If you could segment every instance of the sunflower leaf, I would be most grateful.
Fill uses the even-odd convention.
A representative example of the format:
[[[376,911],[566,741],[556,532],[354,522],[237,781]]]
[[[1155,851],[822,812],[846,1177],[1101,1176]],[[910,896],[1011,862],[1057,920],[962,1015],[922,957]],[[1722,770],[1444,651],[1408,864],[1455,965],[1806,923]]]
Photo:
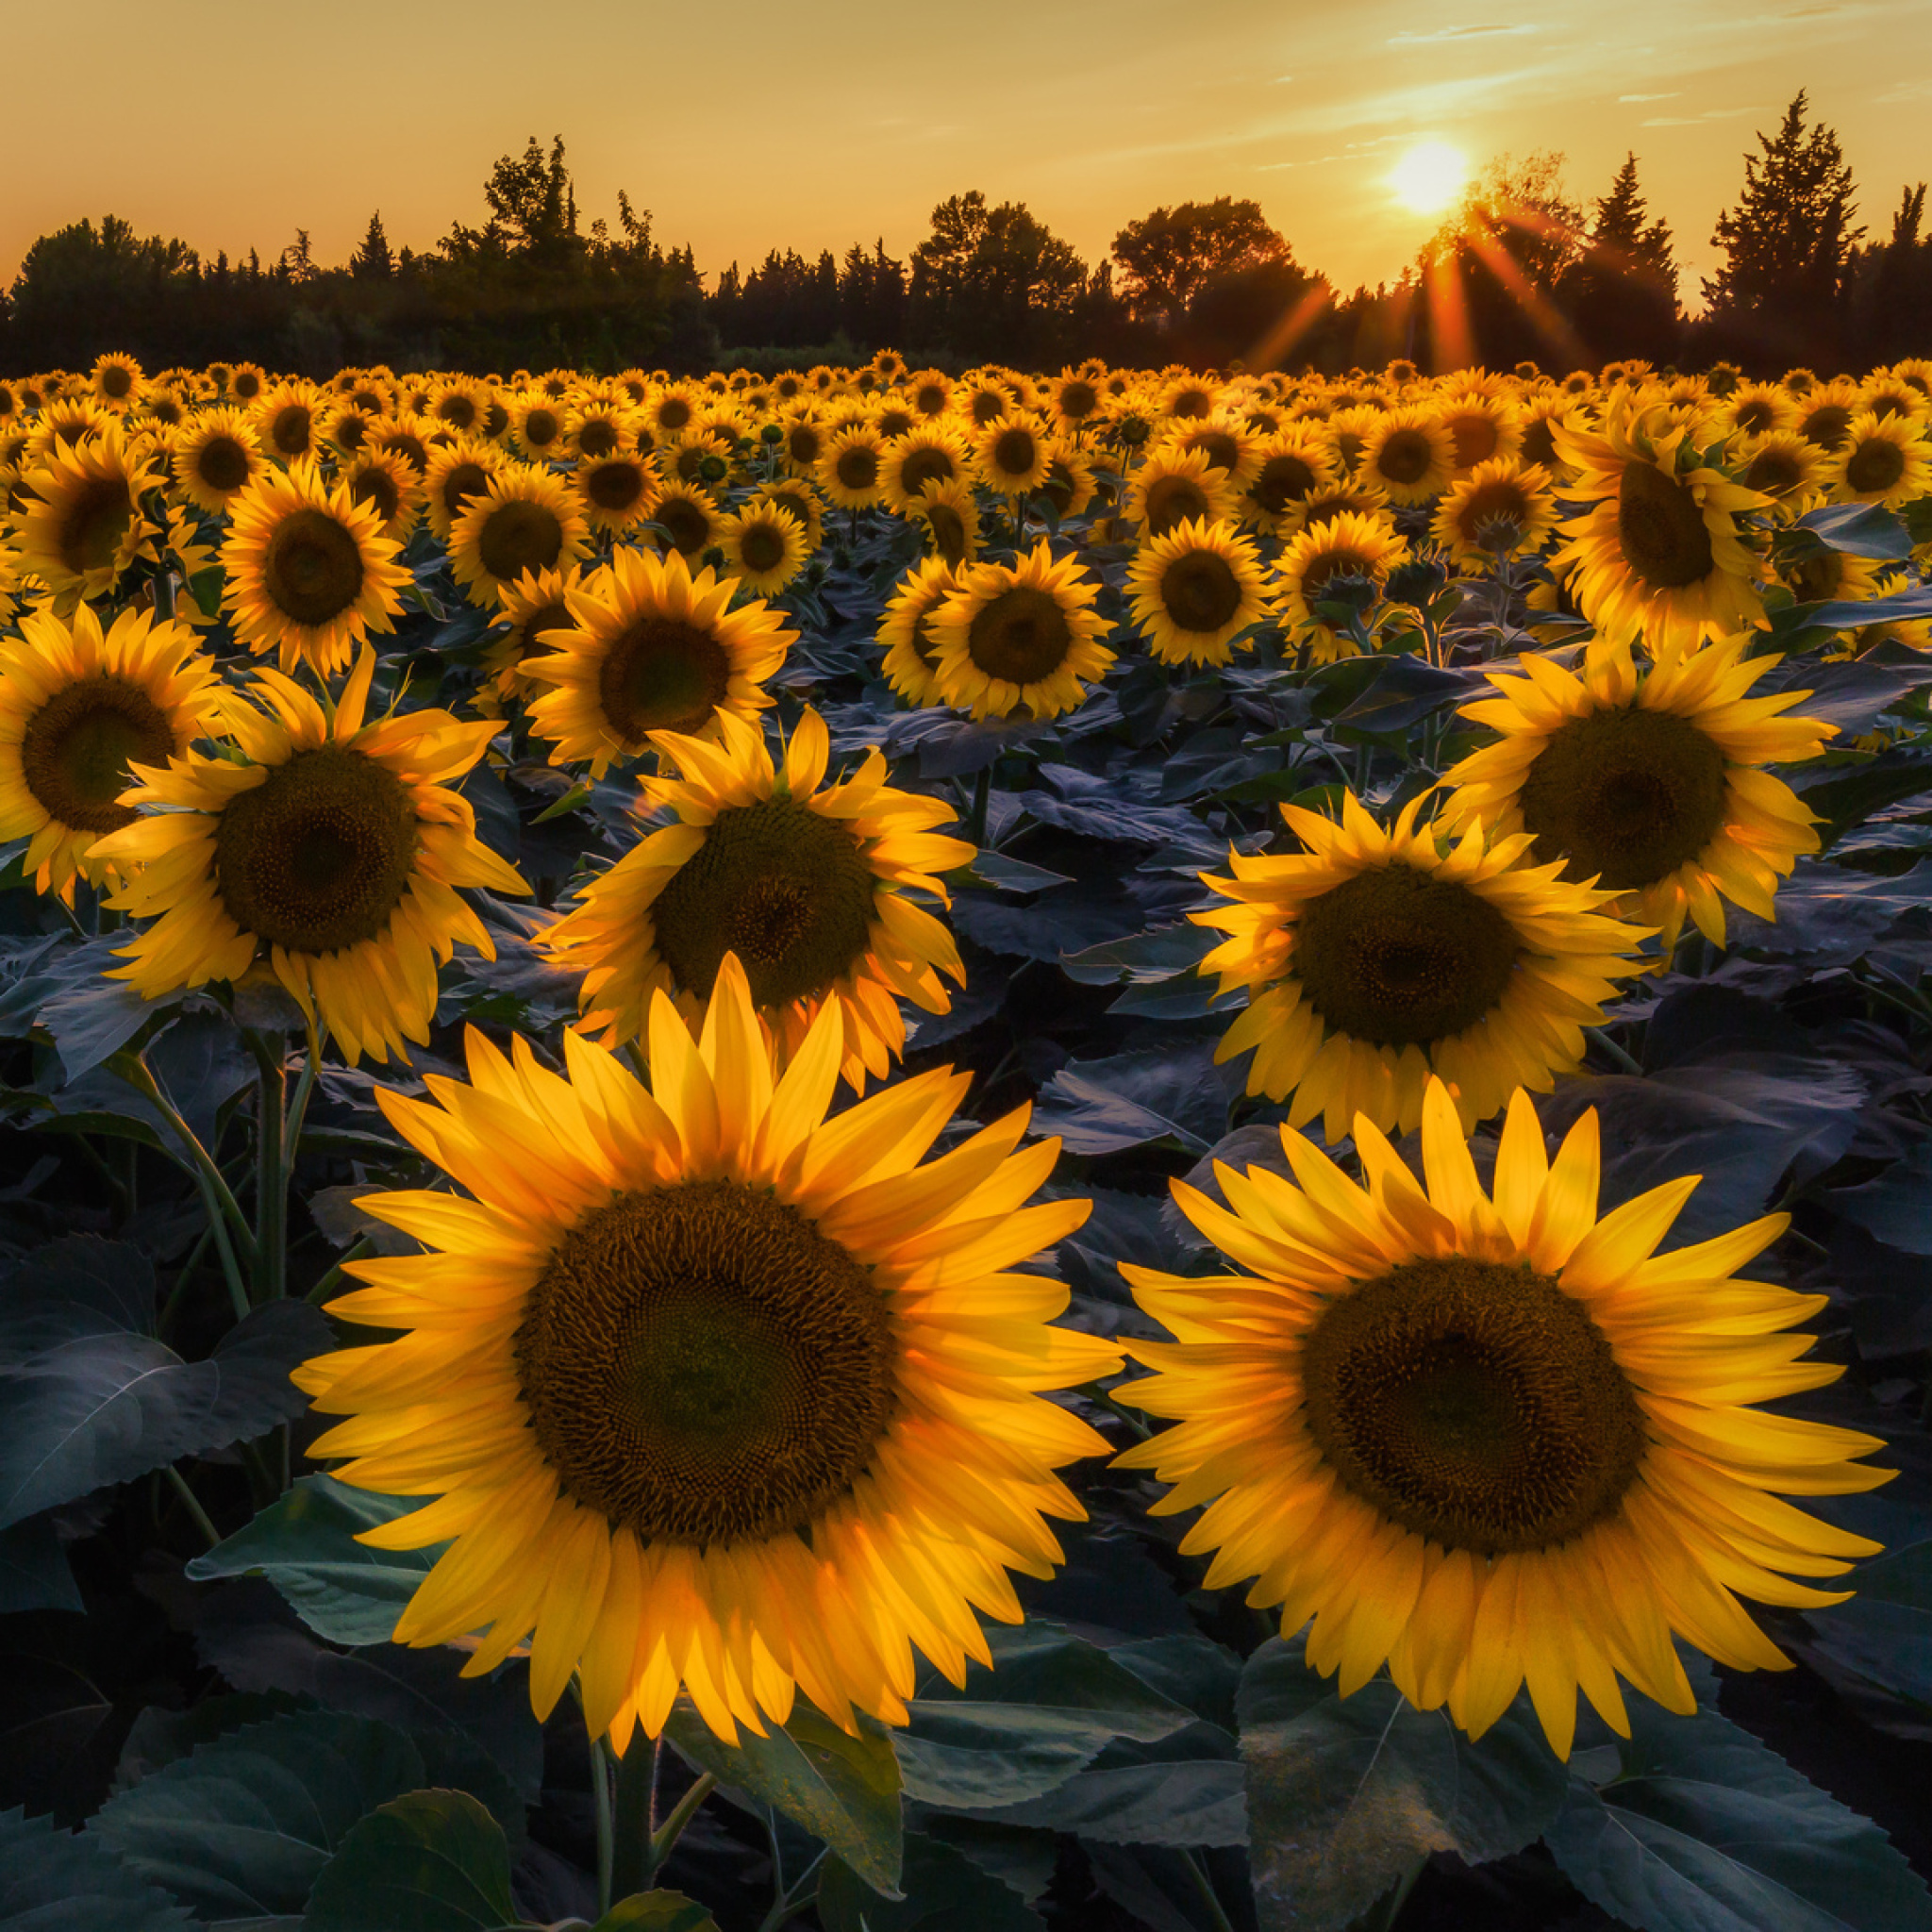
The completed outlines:
[[[719,1932],[715,1921],[707,1908],[682,1892],[658,1888],[622,1899],[598,1920],[590,1932]]]
[[[92,1932],[110,1924],[117,1932],[193,1932],[190,1916],[120,1861],[92,1834],[62,1831],[47,1817],[27,1818],[19,1807],[0,1813],[0,1927],[33,1928],[33,1932]]]
[[[908,1832],[905,1842],[904,1899],[883,1903],[841,1858],[829,1858],[819,1884],[817,1908],[824,1932],[1043,1932],[1044,1922],[1018,1893],[954,1848],[921,1833]]]
[[[417,1789],[383,1804],[355,1824],[315,1881],[303,1924],[306,1932],[499,1932],[522,1924],[511,1895],[508,1851],[500,1828],[482,1806],[462,1792]]]

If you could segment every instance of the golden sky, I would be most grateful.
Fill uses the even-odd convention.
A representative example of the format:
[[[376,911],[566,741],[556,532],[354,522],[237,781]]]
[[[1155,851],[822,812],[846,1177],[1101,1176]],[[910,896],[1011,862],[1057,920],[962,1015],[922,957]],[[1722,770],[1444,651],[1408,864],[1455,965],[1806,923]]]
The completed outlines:
[[[75,121],[74,87],[90,70],[65,8],[18,8],[8,24],[9,159],[0,208],[0,277],[36,234],[106,209],[197,247],[272,258],[303,225],[321,262],[344,259],[377,206],[394,245],[430,246],[455,218],[481,222],[480,183],[497,154],[562,133],[585,216],[613,217],[618,188],[653,211],[660,241],[692,244],[705,274],[788,244],[808,254],[880,236],[902,258],[924,235],[933,203],[967,188],[1023,201],[1093,261],[1122,224],[1158,204],[1227,194],[1256,198],[1301,259],[1346,288],[1395,275],[1434,222],[1400,205],[1386,177],[1424,139],[1485,158],[1560,148],[1575,197],[1596,196],[1633,147],[1653,204],[1676,228],[1688,298],[1712,263],[1711,223],[1741,181],[1741,156],[1801,85],[1844,140],[1867,228],[1885,233],[1902,184],[1932,174],[1932,0],[1479,0],[1459,8],[1424,0],[989,0],[951,12],[870,0],[741,0],[729,9],[650,0],[585,0],[558,12],[499,0],[340,0],[324,9],[275,0],[92,0],[88,45],[114,50],[112,99]]]

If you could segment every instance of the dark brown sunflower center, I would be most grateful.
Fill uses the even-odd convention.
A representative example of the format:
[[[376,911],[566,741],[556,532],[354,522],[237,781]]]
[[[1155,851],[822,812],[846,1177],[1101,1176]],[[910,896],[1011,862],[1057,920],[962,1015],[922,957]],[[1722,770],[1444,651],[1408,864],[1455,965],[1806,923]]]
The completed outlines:
[[[1433,451],[1427,437],[1420,429],[1406,427],[1393,430],[1382,445],[1375,458],[1375,467],[1385,478],[1399,485],[1412,486],[1427,474],[1433,459]]]
[[[634,461],[620,459],[597,464],[580,477],[580,484],[588,500],[598,508],[616,515],[631,511],[644,497],[646,485],[642,467]]]
[[[1778,447],[1758,451],[1750,463],[1742,479],[1746,488],[1772,495],[1782,495],[1796,488],[1803,479],[1801,468],[1790,451]]]
[[[702,505],[691,497],[674,495],[661,502],[655,512],[655,520],[666,530],[675,548],[688,556],[694,555],[710,541],[713,523]]]
[[[520,433],[521,439],[526,446],[534,449],[547,447],[556,441],[560,431],[560,422],[554,412],[543,408],[531,408],[525,416]]]
[[[284,615],[301,625],[319,625],[328,623],[355,605],[364,586],[364,562],[355,535],[325,511],[306,508],[285,517],[271,536],[263,564],[262,582],[266,594]]]
[[[22,772],[26,786],[52,819],[77,829],[107,834],[133,822],[136,811],[114,802],[130,782],[129,762],[163,766],[177,748],[166,718],[141,688],[116,675],[101,674],[76,681],[53,694],[27,721],[21,742]]]
[[[1713,542],[1693,491],[1643,461],[1633,460],[1624,467],[1619,488],[1617,525],[1621,545],[1627,563],[1647,587],[1659,590],[1681,589],[1704,580],[1714,569]]]
[[[821,994],[867,952],[875,902],[875,878],[857,841],[842,822],[824,816],[791,799],[776,798],[720,812],[699,851],[676,872],[651,908],[658,947],[681,988],[708,998],[725,952],[736,952],[746,970],[755,1002],[769,1008]]]
[[[1496,453],[1500,441],[1498,426],[1488,415],[1479,412],[1452,416],[1445,425],[1452,436],[1456,468],[1466,471],[1486,460]]]
[[[120,475],[89,478],[64,508],[59,524],[59,553],[63,565],[75,575],[112,568],[135,512],[127,482]]]
[[[794,425],[787,434],[787,448],[790,460],[802,465],[814,463],[822,453],[823,442],[817,429],[806,425]]]
[[[879,465],[877,453],[872,448],[860,445],[847,448],[839,454],[834,467],[838,481],[844,488],[855,492],[869,491],[876,484]]]
[[[661,399],[657,414],[658,425],[661,429],[674,433],[689,425],[693,416],[692,407],[684,397],[667,396]]]
[[[1166,535],[1183,521],[1209,517],[1213,512],[1206,492],[1192,476],[1179,475],[1159,476],[1149,485],[1145,497],[1145,522],[1150,534]]]
[[[127,368],[112,364],[102,371],[98,379],[102,393],[108,397],[117,400],[125,398],[133,389],[133,375]]]
[[[262,785],[239,794],[221,811],[216,833],[216,882],[225,908],[242,928],[291,953],[327,954],[379,937],[386,929],[408,885],[417,853],[418,821],[413,802],[401,780],[379,761],[353,750],[333,746],[301,752],[269,772]]]
[[[518,635],[525,653],[538,649],[543,634],[549,631],[573,628],[573,620],[566,604],[560,600],[540,607],[524,623]]]
[[[923,446],[912,451],[901,464],[899,475],[900,487],[908,495],[915,495],[927,484],[951,480],[958,468],[949,451],[940,447]]]
[[[555,513],[544,505],[517,498],[499,503],[485,515],[478,535],[478,554],[486,571],[501,581],[513,581],[529,570],[549,569],[555,565],[563,546],[563,526]]]
[[[616,736],[635,746],[641,746],[648,732],[660,729],[690,733],[704,726],[727,692],[731,672],[729,656],[714,635],[675,619],[646,614],[619,635],[610,644],[598,677],[601,708]]]
[[[1210,551],[1193,550],[1171,561],[1158,581],[1159,596],[1169,617],[1178,629],[1202,633],[1217,632],[1233,621],[1242,602],[1242,585],[1227,559]]]
[[[1338,1298],[1326,1307],[1304,1340],[1301,1363],[1305,1420],[1318,1446],[1348,1490],[1383,1514],[1432,1541],[1484,1556],[1560,1546],[1614,1512],[1637,1474],[1646,1442],[1642,1412],[1606,1339],[1582,1306],[1551,1279],[1526,1269],[1457,1257],[1410,1262]]]
[[[456,429],[464,430],[472,427],[476,419],[476,407],[470,397],[460,394],[452,394],[444,397],[438,403],[435,413],[439,421]]]
[[[1826,602],[1836,597],[1843,586],[1846,575],[1845,559],[1837,552],[1826,550],[1804,558],[1787,570],[1787,582],[1800,602]]]
[[[248,480],[250,468],[248,453],[243,445],[232,436],[215,435],[202,444],[195,457],[194,467],[198,480],[209,489],[225,494],[237,491]]]
[[[615,452],[619,445],[619,436],[616,426],[608,418],[594,417],[582,424],[578,436],[578,447],[583,454],[593,458],[608,457]]]
[[[401,492],[393,477],[384,468],[374,466],[353,476],[348,487],[351,499],[359,506],[372,506],[385,526],[396,516],[401,505]]]
[[[427,446],[421,439],[407,431],[385,434],[379,445],[386,454],[400,455],[420,475],[426,469],[428,458]]]
[[[467,459],[453,464],[444,474],[440,486],[441,500],[445,513],[453,519],[460,513],[470,500],[484,495],[489,482],[489,473],[481,463]]]
[[[1099,404],[1098,394],[1093,386],[1083,380],[1073,380],[1062,385],[1058,397],[1058,408],[1061,415],[1071,421],[1079,421],[1093,413]]]
[[[360,448],[366,440],[367,426],[363,419],[351,410],[338,418],[332,426],[331,438],[340,448],[349,453]]]
[[[935,552],[950,565],[957,567],[964,562],[969,546],[969,538],[965,522],[954,507],[946,503],[927,500],[923,515],[932,537]]]
[[[1074,633],[1065,611],[1049,592],[1028,586],[1018,586],[996,594],[971,621],[967,650],[975,666],[989,676],[1024,686],[1048,678],[1063,664],[1074,643]]]
[[[1291,503],[1302,501],[1315,486],[1316,478],[1312,466],[1302,458],[1291,454],[1278,453],[1268,458],[1248,493],[1271,516],[1280,516]]]
[[[1355,549],[1341,547],[1319,553],[1308,561],[1302,572],[1303,594],[1310,602],[1318,600],[1326,589],[1349,580],[1369,581],[1374,577],[1375,565]]]
[[[758,522],[748,525],[742,531],[740,547],[742,562],[749,571],[761,574],[779,568],[786,560],[786,543],[783,532],[772,523]]]
[[[1509,985],[1521,946],[1520,935],[1499,909],[1463,884],[1441,879],[1410,865],[1392,863],[1353,876],[1306,906],[1295,927],[1292,967],[1316,1012],[1330,1029],[1378,1046],[1424,1045],[1460,1035],[1497,1007]]]
[[[1457,508],[1456,515],[1457,532],[1466,544],[1499,551],[1513,549],[1521,541],[1531,515],[1531,507],[1521,487],[1508,478],[1496,478],[1476,488]]]
[[[554,1250],[513,1342],[518,1379],[538,1445],[568,1495],[643,1538],[698,1546],[764,1540],[808,1527],[865,1473],[895,1410],[897,1345],[887,1307],[867,1268],[790,1205],[735,1181],[711,1180],[622,1195],[575,1226]]]
[[[1835,449],[1841,444],[1849,431],[1851,413],[1850,408],[1835,404],[1824,404],[1804,418],[1802,428],[1807,439],[1824,449]]]
[[[305,405],[290,405],[275,412],[271,421],[270,436],[276,450],[286,455],[300,455],[310,447],[313,425],[312,411]]]
[[[1015,476],[1030,474],[1037,461],[1039,448],[1031,431],[1016,426],[1003,430],[993,441],[991,465],[1003,475]]]
[[[1009,400],[1002,391],[975,391],[969,406],[969,412],[974,422],[981,427],[989,425],[1004,413],[1009,405]]]
[[[1898,483],[1905,473],[1907,456],[1898,444],[1885,438],[1874,437],[1862,441],[1848,460],[1845,473],[1847,485],[1854,491],[1862,494],[1886,492]]]
[[[924,384],[915,391],[913,399],[915,407],[923,416],[931,417],[943,413],[950,404],[950,391],[943,387],[936,384]]]
[[[1726,762],[1720,747],[1689,721],[1673,714],[1633,707],[1599,711],[1570,721],[1551,737],[1524,777],[1521,799],[1524,827],[1536,836],[1535,857],[1544,864],[1568,855],[1567,878],[1581,881],[1595,875],[1606,890],[1625,891],[1652,884],[1698,856],[1725,823]]]

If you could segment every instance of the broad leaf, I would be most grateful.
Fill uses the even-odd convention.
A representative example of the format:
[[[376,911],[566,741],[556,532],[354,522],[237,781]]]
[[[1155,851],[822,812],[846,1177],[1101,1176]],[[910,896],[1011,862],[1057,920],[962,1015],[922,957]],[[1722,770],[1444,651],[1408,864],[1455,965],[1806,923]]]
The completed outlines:
[[[1092,1061],[1069,1060],[1041,1090],[1030,1128],[1037,1135],[1059,1134],[1070,1153],[1086,1157],[1169,1138],[1194,1154],[1204,1154],[1224,1132],[1228,1117],[1229,1091],[1212,1062],[1213,1045],[1202,1042],[1170,1050],[1130,1053]]]
[[[193,1923],[186,1912],[115,1857],[94,1836],[59,1830],[47,1817],[27,1818],[17,1808],[0,1813],[0,1932],[192,1932]]]
[[[1100,1765],[1080,1772],[1045,1795],[987,1814],[1003,1822],[1049,1827],[1107,1842],[1191,1846],[1238,1845],[1247,1842],[1249,1831],[1241,1765],[1229,1756],[1166,1757],[1148,1762]],[[1109,1755],[1125,1755],[1119,1745]]]
[[[495,1932],[520,1923],[511,1895],[509,1855],[500,1828],[483,1807],[462,1792],[418,1789],[383,1804],[353,1827],[313,1884],[303,1932]]]
[[[1044,1921],[1009,1887],[949,1845],[920,1833],[908,1832],[905,1838],[904,1897],[896,1901],[882,1901],[841,1858],[828,1859],[819,1884],[818,1914],[824,1932],[1043,1932]]]
[[[1878,560],[1901,560],[1910,556],[1913,538],[1899,516],[1881,505],[1852,503],[1821,507],[1794,520],[1791,529],[1809,533],[1825,548],[1846,555]]]
[[[1250,1813],[1252,1870],[1257,1910],[1264,1932],[1324,1932],[1362,1914],[1420,1859],[1442,1850],[1474,1865],[1516,1852],[1542,1833],[1564,1802],[1567,1776],[1524,1698],[1474,1744],[1441,1711],[1419,1712],[1383,1677],[1343,1699],[1305,1664],[1299,1641],[1264,1643],[1247,1662],[1239,1698]]]
[[[49,1517],[42,1516],[17,1523],[0,1533],[0,1614],[41,1609],[58,1609],[78,1612],[85,1607],[67,1558]]]
[[[716,1922],[705,1907],[680,1891],[659,1889],[634,1894],[615,1904],[592,1927],[591,1932],[718,1932]]]
[[[1928,1140],[1876,1179],[1857,1188],[1836,1191],[1824,1197],[1834,1210],[1857,1224],[1886,1246],[1920,1256],[1932,1255],[1932,1140]]]
[[[391,1497],[363,1491],[321,1474],[300,1478],[289,1493],[256,1516],[246,1527],[186,1567],[194,1582],[258,1573],[268,1577],[312,1630],[329,1641],[352,1646],[389,1641],[401,1611],[445,1546],[401,1552],[376,1550],[354,1541],[358,1532],[385,1524],[422,1507],[423,1499]]]

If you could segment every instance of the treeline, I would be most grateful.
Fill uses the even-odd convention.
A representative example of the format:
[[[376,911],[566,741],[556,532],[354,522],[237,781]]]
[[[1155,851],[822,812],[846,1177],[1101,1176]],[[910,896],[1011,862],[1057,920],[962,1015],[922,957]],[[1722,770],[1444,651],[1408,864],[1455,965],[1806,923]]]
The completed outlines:
[[[180,241],[138,236],[119,219],[78,223],[33,243],[0,308],[0,369],[85,366],[104,349],[128,349],[150,367],[242,358],[317,376],[351,363],[483,369],[661,366],[685,374],[723,364],[857,359],[890,345],[923,362],[1053,366],[1090,356],[1133,365],[1369,368],[1404,355],[1429,368],[1532,362],[1553,372],[1628,358],[1692,369],[1724,358],[1766,375],[1801,363],[1822,373],[1932,353],[1932,233],[1925,232],[1925,183],[1903,189],[1887,231],[1868,236],[1836,131],[1808,116],[1802,92],[1746,161],[1740,195],[1714,225],[1723,266],[1702,285],[1703,313],[1688,319],[1670,226],[1649,214],[1634,154],[1587,204],[1569,197],[1559,154],[1495,161],[1396,283],[1343,295],[1302,264],[1254,201],[1228,198],[1158,208],[1121,228],[1107,258],[1091,266],[1020,202],[991,206],[978,191],[951,197],[933,210],[929,235],[900,260],[879,240],[809,258],[789,249],[718,272],[708,292],[690,246],[666,251],[622,192],[617,227],[581,222],[561,140],[499,159],[482,190],[490,218],[475,229],[458,222],[433,251],[391,250],[378,212],[348,263],[316,265],[305,231],[273,261],[204,262]]]

